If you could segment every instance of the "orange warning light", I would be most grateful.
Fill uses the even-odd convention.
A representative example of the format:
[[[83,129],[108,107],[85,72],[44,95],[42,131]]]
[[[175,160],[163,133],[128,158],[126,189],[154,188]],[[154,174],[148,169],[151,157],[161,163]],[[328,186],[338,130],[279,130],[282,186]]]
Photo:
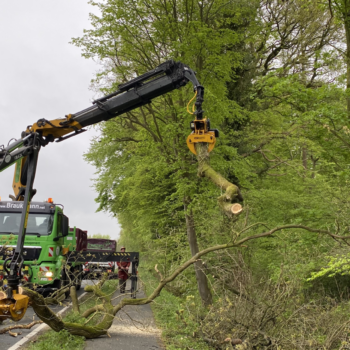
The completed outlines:
[[[48,202],[47,200],[48,203],[53,203],[53,199],[52,198],[48,198]]]

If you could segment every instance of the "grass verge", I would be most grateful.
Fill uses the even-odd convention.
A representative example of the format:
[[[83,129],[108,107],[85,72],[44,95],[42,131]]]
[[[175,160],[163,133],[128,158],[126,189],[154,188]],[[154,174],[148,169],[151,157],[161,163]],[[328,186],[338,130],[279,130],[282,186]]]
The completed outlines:
[[[53,330],[50,330],[39,336],[37,340],[30,344],[26,349],[29,350],[82,350],[85,345],[85,338],[80,336],[73,336],[67,331],[54,332]],[[100,300],[91,293],[90,292],[80,305],[80,311],[81,313],[90,308],[101,303]],[[112,297],[118,286],[118,280],[111,280],[106,282],[102,288],[103,292],[109,295]],[[70,311],[62,320],[69,322],[85,323],[87,319],[82,318],[80,314]],[[88,323],[85,324],[92,326],[99,322],[101,315],[97,315],[94,317],[90,318]]]

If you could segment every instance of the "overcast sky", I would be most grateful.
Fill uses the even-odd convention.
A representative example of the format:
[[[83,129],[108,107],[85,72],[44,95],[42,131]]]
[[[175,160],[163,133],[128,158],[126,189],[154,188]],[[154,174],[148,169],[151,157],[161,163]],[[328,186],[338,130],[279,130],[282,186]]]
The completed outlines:
[[[11,138],[20,138],[21,132],[40,118],[52,119],[64,117],[64,115],[77,112],[91,105],[94,94],[89,88],[90,81],[98,69],[96,62],[82,58],[80,49],[69,44],[71,38],[81,36],[84,29],[90,28],[88,13],[96,10],[84,0],[17,0],[17,1],[1,1],[0,21],[0,144],[7,144]],[[66,214],[70,219],[70,226],[76,226],[93,234],[97,233],[108,234],[115,239],[118,237],[120,229],[116,219],[105,213],[95,213],[98,206],[94,199],[97,195],[92,187],[95,169],[83,160],[83,154],[88,150],[91,138],[97,135],[97,131],[91,130],[61,143],[52,143],[41,149],[34,188],[38,191],[33,200],[42,201],[52,196],[54,202],[64,204]],[[13,166],[0,173],[0,195],[3,200],[7,200],[9,194],[13,194],[12,188]]]

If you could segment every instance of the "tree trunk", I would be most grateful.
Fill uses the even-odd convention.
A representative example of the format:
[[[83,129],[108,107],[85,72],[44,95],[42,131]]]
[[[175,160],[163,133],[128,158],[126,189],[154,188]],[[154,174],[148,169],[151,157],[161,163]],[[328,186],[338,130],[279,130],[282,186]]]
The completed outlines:
[[[304,169],[304,170],[308,170],[307,157],[308,152],[306,147],[302,147],[302,162]]]
[[[201,297],[203,305],[207,306],[212,304],[212,295],[210,290],[208,284],[207,278],[204,272],[203,261],[200,259],[194,263],[194,267],[195,271],[198,288],[199,293]],[[199,252],[198,245],[194,223],[194,220],[192,210],[188,210],[185,204],[185,213],[187,233],[188,240],[190,247],[192,257]]]

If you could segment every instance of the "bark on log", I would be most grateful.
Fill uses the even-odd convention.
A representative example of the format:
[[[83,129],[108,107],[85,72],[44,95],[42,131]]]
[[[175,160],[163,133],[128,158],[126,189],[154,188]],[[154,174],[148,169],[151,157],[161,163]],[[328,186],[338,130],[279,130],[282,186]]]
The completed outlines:
[[[92,313],[99,312],[103,312],[104,310],[104,309],[103,305],[97,305],[85,311],[82,315],[82,317],[86,318],[92,314]]]
[[[217,186],[221,189],[225,190],[225,192],[222,196],[218,197],[218,204],[225,214],[229,217],[235,216],[241,213],[243,209],[240,203],[236,203],[239,201],[243,201],[243,198],[238,187],[227,180],[213,169],[209,164],[209,160],[208,143],[196,143],[196,150],[198,162],[198,176],[207,178],[211,181]]]
[[[42,321],[50,326],[54,331],[58,332],[64,328],[63,322],[46,304],[44,297],[38,293],[32,290],[23,287],[22,295],[27,295],[30,299],[31,305],[37,315]]]
[[[103,318],[100,323],[95,326],[87,326],[76,323],[65,322],[53,312],[51,310],[46,304],[43,296],[36,292],[23,287],[23,294],[29,296],[31,301],[31,305],[39,318],[51,328],[55,331],[58,332],[62,330],[66,330],[73,335],[83,336],[88,339],[92,339],[107,334],[107,330],[111,327],[114,317],[113,311],[113,307],[111,303],[106,302],[104,306],[105,314]]]

